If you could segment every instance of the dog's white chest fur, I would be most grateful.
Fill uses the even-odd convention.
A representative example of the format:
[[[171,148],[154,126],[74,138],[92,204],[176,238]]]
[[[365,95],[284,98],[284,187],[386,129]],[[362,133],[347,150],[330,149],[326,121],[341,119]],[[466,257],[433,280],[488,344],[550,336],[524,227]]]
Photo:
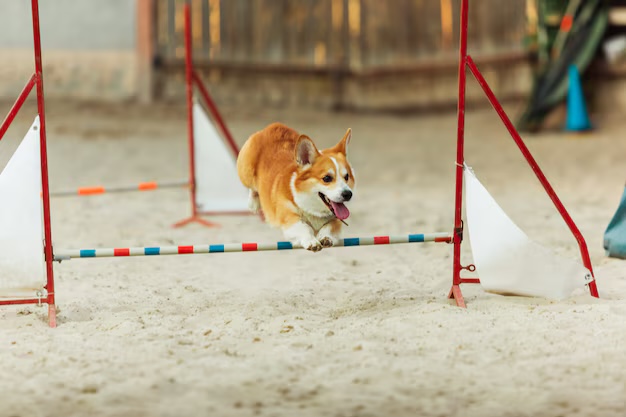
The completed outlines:
[[[323,217],[321,217],[309,214],[300,210],[300,214],[303,221],[309,225],[314,230],[316,234],[327,224],[335,218],[333,214]]]

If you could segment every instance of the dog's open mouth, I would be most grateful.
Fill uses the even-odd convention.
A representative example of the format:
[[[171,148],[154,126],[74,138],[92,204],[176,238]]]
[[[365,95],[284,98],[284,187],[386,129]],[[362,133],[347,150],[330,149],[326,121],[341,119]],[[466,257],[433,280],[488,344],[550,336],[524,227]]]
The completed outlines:
[[[338,219],[343,220],[347,219],[349,217],[350,213],[349,209],[342,203],[338,203],[328,199],[325,195],[320,192],[319,195],[321,199],[324,203],[329,209]]]

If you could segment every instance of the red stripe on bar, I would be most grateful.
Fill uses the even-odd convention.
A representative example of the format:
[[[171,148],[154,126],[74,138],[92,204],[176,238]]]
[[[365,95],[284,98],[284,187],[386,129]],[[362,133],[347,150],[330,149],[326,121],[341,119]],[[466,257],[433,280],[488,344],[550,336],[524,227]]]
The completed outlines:
[[[377,236],[375,237],[374,238],[374,244],[388,244],[390,243],[390,239],[389,236]]]
[[[256,251],[258,250],[257,243],[243,243],[242,245],[242,249],[244,252],[249,251]]]
[[[138,189],[142,191],[149,190],[153,190],[158,188],[158,184],[155,182],[143,182],[138,185]]]
[[[130,255],[130,251],[129,248],[117,248],[115,249],[114,250],[114,256],[128,256]]]
[[[86,195],[101,194],[105,192],[105,188],[101,186],[96,186],[98,187],[89,187],[79,188],[78,190],[78,194],[81,195]]]
[[[451,237],[436,237],[434,241],[437,242],[445,242],[450,243],[452,241]]]
[[[193,252],[193,246],[178,246],[178,253],[181,254],[192,254]]]

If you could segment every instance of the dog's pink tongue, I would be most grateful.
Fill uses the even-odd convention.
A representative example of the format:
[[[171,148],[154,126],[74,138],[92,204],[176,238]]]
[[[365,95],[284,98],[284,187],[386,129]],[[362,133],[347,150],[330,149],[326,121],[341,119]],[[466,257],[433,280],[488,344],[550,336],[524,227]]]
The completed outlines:
[[[331,201],[331,204],[333,208],[333,210],[337,218],[341,220],[344,220],[348,218],[350,214],[349,209],[342,203],[338,203]]]

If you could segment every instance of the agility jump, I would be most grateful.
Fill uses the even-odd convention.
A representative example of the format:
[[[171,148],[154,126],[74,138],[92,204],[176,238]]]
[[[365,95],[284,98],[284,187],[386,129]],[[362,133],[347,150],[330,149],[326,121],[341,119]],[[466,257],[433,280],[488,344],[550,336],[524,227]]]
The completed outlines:
[[[593,297],[599,297],[585,240],[507,116],[467,51],[468,0],[461,0],[459,71],[459,89],[454,226],[452,233],[439,233],[402,236],[386,236],[343,239],[338,246],[357,246],[425,242],[445,242],[453,244],[452,285],[449,295],[459,307],[466,307],[460,284],[479,283],[486,289],[496,292],[509,292],[499,281],[514,276],[521,281],[510,283],[517,289],[524,287],[518,293],[543,296],[568,292],[559,287],[554,291],[544,291],[543,287],[549,286],[557,270],[563,280],[568,280],[567,287],[586,285]],[[516,227],[475,178],[464,162],[464,144],[466,67],[474,75],[487,97],[509,131],[512,137],[576,239],[580,249],[582,264],[569,260],[562,262],[546,249],[531,241]],[[43,213],[41,228],[32,233],[34,246],[39,245],[39,251],[32,251],[33,260],[43,253],[45,270],[41,275],[46,281],[38,288],[33,288],[33,296],[0,300],[0,304],[25,304],[48,303],[49,326],[56,327],[56,319],[53,262],[76,258],[147,256],[153,255],[240,252],[271,250],[298,249],[297,245],[286,242],[267,244],[249,243],[158,247],[60,250],[55,252],[52,246],[46,143],[45,114],[38,8],[38,0],[31,0],[33,21],[35,72],[0,127],[0,140],[32,89],[36,87],[38,107],[38,117],[23,142],[31,145],[39,159],[42,193],[30,193],[29,197]],[[467,183],[468,220],[475,265],[462,265],[460,259],[464,230],[462,215],[463,187],[464,179]],[[488,248],[506,246],[506,253],[495,258],[490,255]],[[463,270],[479,272],[480,278],[468,278],[460,276]],[[187,65],[188,93],[191,79],[198,78]],[[189,23],[189,5],[185,4],[185,21]],[[39,139],[37,148],[33,147],[35,137]],[[189,115],[188,124],[193,124],[193,115]],[[514,260],[519,270],[511,268]],[[36,215],[28,221],[34,224]],[[528,269],[527,263],[535,269]],[[5,172],[0,173],[0,181]],[[43,241],[40,235],[43,228]]]
[[[209,254],[238,252],[274,251],[304,249],[301,245],[287,241],[281,241],[273,243],[238,243],[180,246],[166,246],[115,248],[81,249],[73,249],[56,252],[53,259],[58,262],[78,258],[112,257],[171,255],[198,254]],[[415,234],[395,236],[356,237],[340,239],[333,247],[348,247],[414,243],[435,242],[450,243],[453,238],[447,233],[433,233],[431,234]]]

